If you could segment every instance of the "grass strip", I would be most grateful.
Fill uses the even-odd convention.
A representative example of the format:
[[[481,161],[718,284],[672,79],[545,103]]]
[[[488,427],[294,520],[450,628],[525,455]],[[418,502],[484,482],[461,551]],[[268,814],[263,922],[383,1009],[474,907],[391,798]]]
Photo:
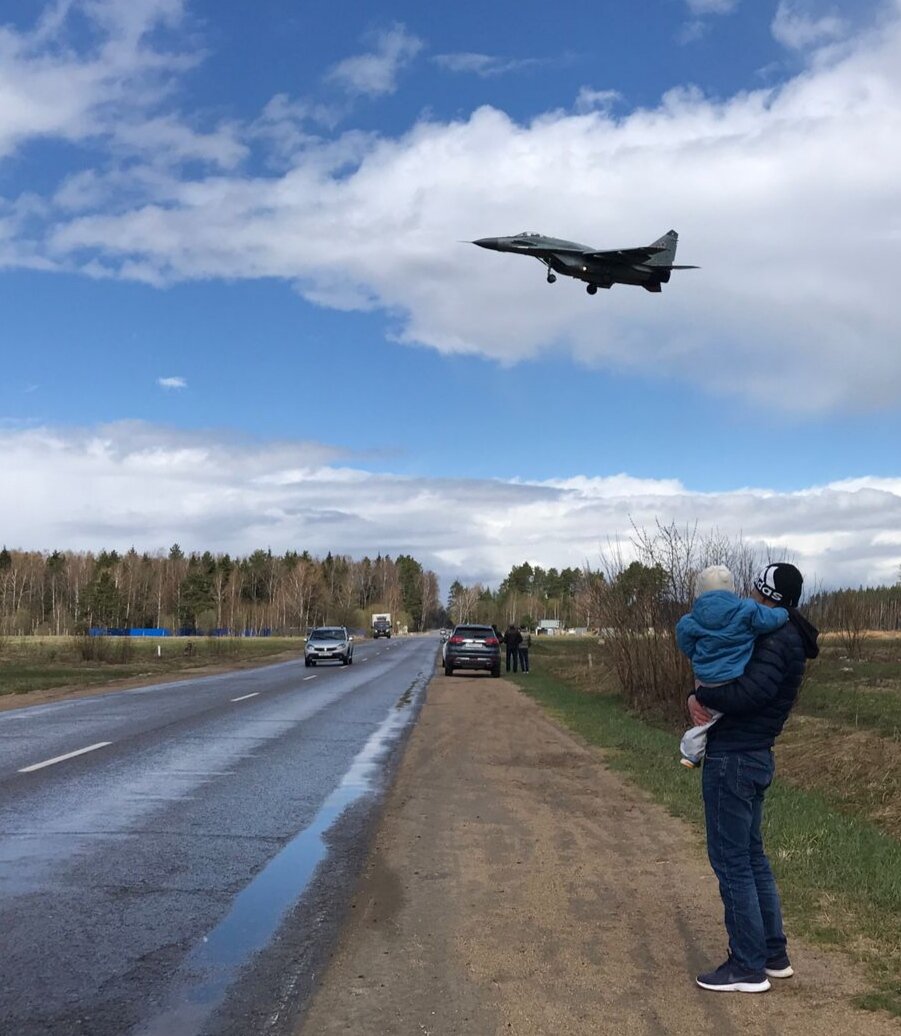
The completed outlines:
[[[841,684],[811,681],[802,688],[797,707],[798,711],[804,714],[841,723],[851,727],[872,729],[881,736],[901,740],[901,694],[898,689],[897,669],[901,667],[896,667],[896,676],[893,686],[882,689],[869,689],[857,683]]]
[[[769,794],[764,831],[768,852],[782,892],[786,917],[793,930],[812,941],[836,946],[867,965],[874,988],[858,1000],[859,1007],[884,1009],[901,1016],[901,844],[872,825],[836,812],[820,795],[780,783],[777,778]],[[703,831],[703,809],[697,772],[686,770],[678,765],[678,742],[673,733],[653,726],[630,713],[617,695],[576,690],[559,671],[547,674],[533,668],[530,675],[513,677],[521,689],[589,743],[605,748],[610,767],[626,774],[675,815],[691,821],[700,835]]]
[[[866,641],[864,648],[867,657],[851,660],[834,645],[825,645],[818,659],[811,663],[795,709],[799,712],[857,728],[872,729],[884,737],[901,740],[901,638]]]
[[[25,695],[31,692],[57,688],[98,686],[136,677],[151,679],[166,674],[190,674],[195,670],[217,665],[247,665],[286,652],[302,653],[303,638],[249,637],[241,638],[95,638],[85,644],[84,638],[68,637],[16,638],[8,637],[0,639],[0,695]],[[81,657],[88,647],[95,657]]]

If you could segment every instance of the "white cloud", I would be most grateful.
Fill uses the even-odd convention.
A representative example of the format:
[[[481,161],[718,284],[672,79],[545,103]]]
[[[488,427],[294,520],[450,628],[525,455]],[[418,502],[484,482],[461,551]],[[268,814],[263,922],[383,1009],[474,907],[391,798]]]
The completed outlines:
[[[597,110],[607,113],[617,103],[622,101],[622,96],[618,91],[610,89],[597,90],[587,86],[582,86],[576,99],[575,110],[582,114]]]
[[[471,73],[483,78],[490,78],[526,69],[546,66],[552,63],[551,59],[541,58],[510,58],[473,52],[460,52],[436,55],[433,59],[434,63],[450,72]]]
[[[844,19],[833,13],[816,14],[811,8],[809,2],[806,6],[793,0],[780,0],[771,27],[774,38],[786,47],[799,50],[840,39],[847,31],[848,26]]]
[[[183,389],[187,387],[187,381],[183,377],[173,376],[171,377],[160,377],[156,380],[158,385],[165,389]]]
[[[363,554],[410,552],[447,579],[500,581],[512,565],[527,559],[544,567],[595,564],[610,540],[628,541],[633,523],[650,527],[656,519],[717,528],[725,534],[789,549],[809,580],[838,586],[895,581],[901,559],[901,479],[867,478],[787,492],[748,488],[719,493],[697,493],[673,479],[655,480],[618,475],[537,482],[399,477],[388,472],[374,474],[341,463],[338,450],[316,443],[224,441],[210,434],[176,432],[139,423],[123,423],[99,428],[64,431],[41,427],[0,427],[0,450],[5,457],[0,484],[0,524],[9,547],[41,549],[157,549],[175,541],[187,548],[246,553],[258,547]]]
[[[0,25],[0,158],[13,152],[24,140],[45,135],[76,141],[113,134],[124,113],[133,117],[136,111],[160,98],[167,89],[166,80],[171,74],[188,68],[195,59],[187,55],[154,48],[145,39],[157,28],[177,25],[182,15],[184,0],[61,0],[47,7],[32,30],[19,32]],[[82,12],[99,29],[100,37],[90,50],[79,55],[69,43],[69,23],[74,12]]]
[[[120,123],[115,132],[116,146],[144,156],[155,156],[166,164],[194,161],[204,162],[226,169],[232,169],[249,154],[249,147],[238,139],[237,127],[233,124],[222,123],[212,132],[198,132],[175,116],[147,118],[134,123]]]
[[[422,120],[398,137],[350,131],[328,140],[305,131],[312,109],[303,101],[279,95],[245,131],[226,122],[207,133],[156,111],[130,140],[125,130],[110,149],[129,147],[145,161],[111,168],[89,168],[61,183],[54,199],[25,197],[0,208],[0,264],[62,269],[157,284],[205,278],[283,278],[316,303],[346,309],[380,309],[390,315],[392,336],[447,353],[478,353],[508,364],[550,349],[564,350],[584,364],[688,381],[711,393],[748,398],[770,409],[805,413],[895,406],[901,392],[901,312],[894,303],[896,271],[901,257],[901,77],[898,5],[879,29],[817,59],[783,85],[714,100],[693,89],[672,89],[656,106],[611,117],[604,91],[587,90],[573,112],[552,111],[523,124],[488,106],[450,123]],[[606,247],[645,243],[672,226],[682,233],[678,262],[701,264],[702,270],[675,274],[660,298],[623,286],[590,300],[571,280],[546,287],[537,263],[477,250],[456,242],[530,227]],[[357,82],[374,90],[392,89],[397,69],[420,43],[396,26],[376,46],[372,75]],[[272,141],[281,163],[279,174],[248,176],[239,165],[245,141]],[[192,178],[156,160],[161,138],[173,156],[202,156],[217,172]],[[30,132],[67,132],[36,120]]]
[[[414,59],[424,45],[421,40],[408,32],[402,24],[396,24],[390,29],[376,34],[374,51],[346,58],[333,67],[326,77],[327,81],[335,83],[351,94],[374,96],[389,94],[396,90],[398,73]]]

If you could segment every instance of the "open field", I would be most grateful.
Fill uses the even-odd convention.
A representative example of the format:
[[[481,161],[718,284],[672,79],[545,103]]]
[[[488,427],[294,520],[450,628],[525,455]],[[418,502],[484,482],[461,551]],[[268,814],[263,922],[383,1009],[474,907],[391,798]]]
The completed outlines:
[[[860,660],[848,659],[835,637],[824,637],[820,657],[811,663],[797,707],[799,712],[856,727],[869,728],[886,737],[901,741],[901,636],[869,635],[863,641]]]
[[[7,695],[24,696],[37,692],[101,686],[136,679],[149,681],[223,665],[234,666],[256,663],[298,653],[303,650],[304,638],[252,637],[240,638],[4,637],[0,639],[0,700]]]
[[[787,922],[793,932],[846,951],[869,966],[874,988],[859,1002],[901,1014],[901,789],[898,776],[901,751],[897,731],[874,710],[869,725],[860,721],[860,712],[842,706],[843,680],[881,681],[867,693],[878,695],[888,716],[901,705],[901,668],[884,656],[858,663],[851,673],[840,652],[828,645],[802,690],[802,701],[777,746],[777,779],[769,798],[766,834],[768,847],[784,898]],[[612,767],[624,771],[675,814],[687,818],[703,830],[698,774],[678,766],[677,732],[639,719],[626,709],[598,641],[588,639],[533,642],[531,674],[514,678],[523,689],[586,740],[609,750]],[[897,651],[900,642],[889,641],[885,651]]]

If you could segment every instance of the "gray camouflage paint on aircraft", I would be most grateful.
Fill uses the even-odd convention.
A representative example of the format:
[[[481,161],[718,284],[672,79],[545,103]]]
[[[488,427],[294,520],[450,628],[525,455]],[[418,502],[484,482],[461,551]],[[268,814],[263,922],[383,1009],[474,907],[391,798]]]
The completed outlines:
[[[611,250],[597,250],[589,246],[570,241],[548,237],[535,232],[524,232],[511,237],[485,238],[471,242],[485,249],[523,254],[536,258],[546,267],[548,284],[556,281],[555,272],[587,282],[587,293],[594,295],[599,288],[609,289],[616,283],[643,286],[648,292],[659,293],[662,285],[670,280],[671,270],[699,268],[695,266],[678,266],[673,264],[679,237],[675,230],[671,230],[648,246]]]

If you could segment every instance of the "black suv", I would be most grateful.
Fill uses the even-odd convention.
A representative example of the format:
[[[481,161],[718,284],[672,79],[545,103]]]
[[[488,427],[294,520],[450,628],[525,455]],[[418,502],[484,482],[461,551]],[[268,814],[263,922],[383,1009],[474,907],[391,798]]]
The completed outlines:
[[[469,624],[456,626],[444,647],[444,671],[446,676],[452,676],[455,669],[482,669],[490,671],[491,675],[496,678],[500,676],[500,645],[496,632],[491,626]]]

